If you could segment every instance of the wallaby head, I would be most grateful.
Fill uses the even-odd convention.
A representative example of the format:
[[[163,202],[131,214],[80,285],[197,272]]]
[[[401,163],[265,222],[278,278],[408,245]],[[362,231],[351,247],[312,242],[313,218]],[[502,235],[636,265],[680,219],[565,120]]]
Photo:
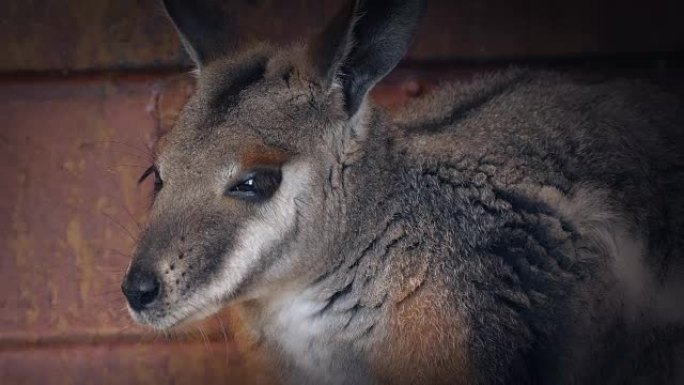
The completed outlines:
[[[397,64],[406,52],[423,8],[422,1],[349,1],[322,33],[308,43],[278,50],[262,45],[234,53],[234,43],[220,5],[210,1],[164,0],[164,4],[198,70],[197,91],[184,108],[174,129],[160,141],[156,163],[144,176],[154,176],[156,192],[152,212],[122,286],[135,320],[161,329],[210,314],[231,301],[252,298],[300,285],[320,274],[336,259],[335,232],[344,227],[344,195],[350,187],[340,185],[337,192],[326,187],[337,181],[348,160],[366,156],[366,143],[376,137],[367,100],[368,91]]]

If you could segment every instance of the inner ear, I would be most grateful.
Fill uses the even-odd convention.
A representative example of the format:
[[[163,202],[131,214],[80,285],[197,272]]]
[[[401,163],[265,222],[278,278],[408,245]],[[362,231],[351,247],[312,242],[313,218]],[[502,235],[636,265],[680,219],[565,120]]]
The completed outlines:
[[[313,39],[309,45],[308,56],[315,75],[319,78],[324,87],[330,87],[337,81],[342,87],[345,98],[345,108],[350,116],[355,116],[370,89],[393,69],[407,52],[416,28],[425,8],[424,0],[387,0],[383,1],[357,0],[347,2],[318,37]]]

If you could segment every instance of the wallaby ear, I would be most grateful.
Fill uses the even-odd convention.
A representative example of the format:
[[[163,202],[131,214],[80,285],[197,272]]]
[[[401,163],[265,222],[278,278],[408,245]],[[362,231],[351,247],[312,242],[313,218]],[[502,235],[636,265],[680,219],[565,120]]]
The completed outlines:
[[[350,117],[356,113],[371,88],[394,68],[407,52],[416,28],[425,8],[424,0],[356,0],[347,2],[319,36],[310,42],[308,52],[311,65],[324,86],[329,87],[336,83],[340,84],[344,90],[346,107]]]
[[[226,3],[219,0],[162,0],[167,13],[174,24],[188,53],[199,68],[211,61],[225,55],[235,49],[235,25],[227,11]]]

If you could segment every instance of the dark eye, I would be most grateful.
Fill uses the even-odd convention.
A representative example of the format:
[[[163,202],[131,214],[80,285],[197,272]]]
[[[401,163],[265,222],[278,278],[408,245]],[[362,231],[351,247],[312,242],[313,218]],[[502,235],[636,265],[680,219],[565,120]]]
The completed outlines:
[[[154,174],[154,192],[155,194],[159,192],[163,186],[163,182],[160,176],[158,169],[156,165],[152,165],[143,173],[139,179],[138,183],[142,183],[145,179],[152,174]]]
[[[227,190],[225,194],[227,196],[252,202],[257,202],[265,200],[271,197],[277,190],[281,181],[281,171],[278,169],[257,169],[250,172],[241,177],[239,181]]]

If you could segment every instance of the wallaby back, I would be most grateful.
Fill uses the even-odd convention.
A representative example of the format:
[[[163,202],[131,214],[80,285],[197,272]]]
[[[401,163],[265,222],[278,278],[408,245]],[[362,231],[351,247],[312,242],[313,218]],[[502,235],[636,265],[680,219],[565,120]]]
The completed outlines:
[[[150,219],[123,284],[134,319],[156,328],[167,328],[208,315],[229,304],[239,309],[288,384],[573,384],[676,383],[683,380],[684,312],[679,304],[683,294],[684,110],[681,101],[644,83],[625,81],[592,83],[557,74],[514,70],[442,87],[392,115],[370,102],[368,92],[404,56],[423,9],[422,1],[350,1],[311,42],[278,50],[263,44],[234,54],[220,3],[167,0],[165,6],[198,68],[198,90],[185,107],[175,128],[160,143],[157,161],[147,174],[155,175],[157,192]]]

